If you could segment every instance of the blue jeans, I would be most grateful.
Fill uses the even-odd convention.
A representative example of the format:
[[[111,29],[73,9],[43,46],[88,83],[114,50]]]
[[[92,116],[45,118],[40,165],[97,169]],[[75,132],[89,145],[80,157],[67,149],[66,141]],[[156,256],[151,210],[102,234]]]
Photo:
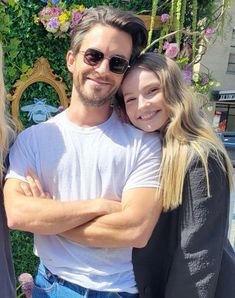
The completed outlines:
[[[105,292],[87,289],[75,284],[69,282],[62,279],[57,276],[52,274],[47,268],[40,264],[35,278],[35,285],[33,289],[32,298],[137,298],[140,296],[137,294],[132,294],[124,292]]]

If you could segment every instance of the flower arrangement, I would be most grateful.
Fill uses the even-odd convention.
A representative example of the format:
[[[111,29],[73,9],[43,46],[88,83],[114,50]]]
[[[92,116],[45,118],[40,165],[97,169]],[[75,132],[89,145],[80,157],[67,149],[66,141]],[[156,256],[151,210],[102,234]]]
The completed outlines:
[[[212,92],[212,87],[216,87],[220,86],[220,83],[213,78],[212,73],[208,70],[204,72],[194,72],[193,74],[193,69],[192,65],[189,64],[185,66],[185,67],[182,71],[183,76],[187,83],[187,84],[191,86],[196,93],[204,94],[208,96],[210,96],[211,90]]]
[[[200,94],[210,95],[211,91],[212,91],[212,87],[216,87],[220,86],[220,83],[213,78],[211,72],[201,72],[197,73],[194,73],[192,76],[192,86],[195,92],[202,93]]]
[[[170,27],[172,24],[171,19],[171,15],[167,13],[163,13],[160,17],[161,23],[161,28],[160,37],[151,43],[146,49],[150,49],[155,43],[158,43],[158,47],[154,49],[154,51],[162,53],[169,58],[173,59],[178,64],[182,71],[183,76],[187,84],[192,87],[193,91],[201,94],[210,95],[212,88],[220,86],[220,83],[213,78],[211,73],[208,69],[204,72],[195,72],[193,68],[194,63],[198,62],[196,57],[193,52],[193,42],[194,34],[198,35],[202,39],[204,38],[206,42],[207,40],[213,36],[214,32],[212,28],[208,26],[204,28],[201,32],[194,32],[190,33],[189,31],[182,29],[171,32]],[[185,34],[180,36],[180,42],[178,42],[177,35],[180,32]]]
[[[43,0],[41,1],[47,4],[38,14],[38,16],[35,16],[35,23],[40,24],[38,23],[42,23],[47,32],[54,34],[57,37],[61,37],[65,36],[68,31],[73,29],[81,20],[85,11],[85,5],[79,5],[73,4],[68,10],[66,7],[66,3],[60,0]]]

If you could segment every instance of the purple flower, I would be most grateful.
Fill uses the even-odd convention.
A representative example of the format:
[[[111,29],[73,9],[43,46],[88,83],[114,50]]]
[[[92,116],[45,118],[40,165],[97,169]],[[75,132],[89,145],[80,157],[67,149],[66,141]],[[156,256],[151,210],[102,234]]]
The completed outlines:
[[[59,28],[59,22],[58,18],[51,18],[49,22],[48,21],[48,25],[52,28],[57,29]]]
[[[182,69],[182,74],[184,79],[186,82],[186,84],[190,86],[192,83],[192,72],[193,71],[184,69],[183,71]]]
[[[165,56],[169,57],[167,58],[171,58],[171,59],[176,57],[179,52],[180,49],[179,48],[178,44],[174,43],[170,43],[167,48],[165,52]]]
[[[34,284],[32,275],[28,273],[22,273],[18,278],[19,283],[20,281],[22,292],[25,296],[27,298],[32,298],[32,291]]]
[[[208,38],[209,37],[214,33],[212,28],[208,27],[207,29],[206,27],[205,34]]]
[[[169,18],[169,14],[166,13],[161,15],[161,19],[162,23],[166,23],[167,22]]]
[[[200,81],[201,85],[205,85],[209,82],[209,78],[207,77],[203,77]]]
[[[52,4],[55,5],[59,4],[60,0],[52,0]]]

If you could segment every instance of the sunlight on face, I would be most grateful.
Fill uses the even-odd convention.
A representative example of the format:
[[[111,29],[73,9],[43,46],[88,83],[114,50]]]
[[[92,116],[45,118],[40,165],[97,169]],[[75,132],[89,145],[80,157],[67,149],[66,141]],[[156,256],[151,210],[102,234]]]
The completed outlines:
[[[166,110],[165,104],[165,100],[161,86],[160,82],[155,73],[149,70],[139,67],[138,67],[129,72],[123,83],[121,88],[124,98],[126,109],[127,114],[132,124],[138,128],[147,132],[155,131],[161,129],[168,120],[168,114]]]

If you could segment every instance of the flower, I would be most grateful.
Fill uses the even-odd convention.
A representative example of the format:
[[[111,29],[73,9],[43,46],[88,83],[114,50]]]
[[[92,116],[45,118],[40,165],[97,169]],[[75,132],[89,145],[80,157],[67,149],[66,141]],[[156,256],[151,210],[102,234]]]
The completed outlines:
[[[165,56],[170,57],[168,58],[172,58],[171,59],[176,57],[180,50],[178,44],[176,43],[167,43],[169,44],[164,43],[164,48],[166,49],[165,54]]]
[[[214,33],[212,28],[209,27],[205,29],[205,34],[208,38],[209,37]]]
[[[61,1],[55,0],[43,0],[41,1],[47,4],[38,14],[39,15],[34,17],[35,23],[37,24],[41,23],[48,32],[52,33],[56,36],[64,36],[64,34],[75,27],[81,20],[83,16],[85,9],[84,5],[72,5],[71,9],[67,9],[65,3]]]
[[[71,29],[75,27],[80,21],[82,18],[82,13],[81,13],[76,9],[72,9],[72,16],[70,26]]]
[[[161,15],[161,19],[162,23],[166,23],[168,20],[170,16],[168,15],[170,14],[165,13]]]
[[[209,82],[209,78],[208,77],[205,77],[201,78],[200,82],[202,86],[207,84]]]
[[[163,45],[163,49],[166,50],[169,46],[169,42],[165,41]]]
[[[217,87],[221,84],[212,77],[212,73],[208,70],[209,71],[205,72],[194,73],[192,77],[192,86],[194,91],[200,93],[209,95],[211,91],[214,86]]]
[[[188,70],[182,70],[182,74],[184,78],[184,79],[186,82],[186,84],[190,86],[192,83],[192,71]]]
[[[20,282],[22,292],[25,296],[27,298],[32,298],[32,291],[34,284],[33,278],[31,274],[27,273],[22,273],[18,278],[19,284]]]

